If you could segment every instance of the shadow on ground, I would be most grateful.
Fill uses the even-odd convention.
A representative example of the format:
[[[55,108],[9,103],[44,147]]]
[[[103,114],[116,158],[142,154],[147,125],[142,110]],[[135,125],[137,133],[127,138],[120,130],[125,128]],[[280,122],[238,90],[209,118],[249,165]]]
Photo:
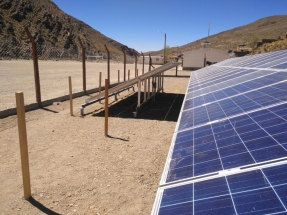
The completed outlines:
[[[159,120],[162,121],[172,121],[177,122],[178,117],[180,112],[182,103],[184,98],[184,94],[161,93],[157,93],[155,97],[155,101],[153,97],[143,106],[142,106],[138,112],[137,117],[139,119]],[[109,117],[130,118],[134,118],[134,114],[132,113],[136,110],[138,95],[135,93],[128,97],[127,97],[120,101],[114,104],[109,107]],[[104,117],[104,110],[96,113],[92,116],[99,117]],[[141,98],[143,98],[143,93],[141,93]]]
[[[33,206],[37,208],[42,212],[45,214],[54,215],[60,215],[60,214],[46,207],[39,202],[35,199],[32,197],[31,196],[28,200]]]

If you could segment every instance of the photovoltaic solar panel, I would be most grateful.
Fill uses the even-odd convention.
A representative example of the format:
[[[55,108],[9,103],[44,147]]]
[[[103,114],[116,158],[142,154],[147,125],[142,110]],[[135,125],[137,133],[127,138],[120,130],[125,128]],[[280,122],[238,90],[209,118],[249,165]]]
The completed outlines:
[[[157,209],[159,215],[178,214],[176,215],[185,214],[238,214],[286,214],[287,200],[287,164],[280,165],[248,171],[240,173],[232,174],[227,175],[200,181],[186,183],[178,186],[172,186],[161,188],[159,189],[158,196],[161,200]]]
[[[233,58],[205,68],[192,72],[180,115],[177,124],[152,213],[157,214],[270,214],[287,214],[287,164],[281,164],[287,161],[287,50],[239,58]],[[275,182],[277,176],[283,178],[280,182]],[[272,163],[271,167],[264,167]]]

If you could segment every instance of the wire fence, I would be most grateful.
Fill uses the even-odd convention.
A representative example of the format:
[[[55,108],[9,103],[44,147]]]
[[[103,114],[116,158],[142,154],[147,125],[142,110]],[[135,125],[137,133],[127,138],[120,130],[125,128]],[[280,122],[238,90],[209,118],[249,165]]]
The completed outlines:
[[[0,111],[15,107],[15,92],[20,91],[24,92],[25,100],[25,104],[36,103],[34,70],[32,56],[32,44],[25,41],[18,42],[14,41],[2,43],[0,46]],[[41,100],[43,101],[59,97],[64,95],[68,95],[68,76],[72,76],[73,89],[73,93],[83,91],[83,74],[82,49],[68,49],[52,47],[47,45],[36,45],[37,49],[39,72],[40,82]],[[86,90],[95,89],[99,87],[99,73],[102,72],[102,86],[104,86],[104,79],[108,78],[107,71],[107,53],[100,53],[85,49],[86,83]],[[118,70],[120,70],[120,81],[124,80],[123,76],[124,68],[124,54],[113,54],[110,66],[110,84],[118,83]],[[130,78],[135,77],[135,58],[127,55],[126,58],[126,81],[128,78],[128,70],[130,70]],[[139,74],[143,73],[140,64],[138,66]],[[148,66],[145,66],[145,72],[148,71]]]

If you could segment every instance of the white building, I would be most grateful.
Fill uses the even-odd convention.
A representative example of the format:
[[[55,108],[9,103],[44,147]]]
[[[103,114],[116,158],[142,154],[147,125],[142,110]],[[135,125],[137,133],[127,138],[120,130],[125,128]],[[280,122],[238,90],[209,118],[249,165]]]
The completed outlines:
[[[216,49],[211,48],[207,48],[205,49],[204,48],[200,49],[191,51],[184,52],[183,61],[183,69],[198,69],[204,67],[204,57],[206,53],[206,62],[210,62],[213,63],[222,61],[228,59],[229,57],[227,52]]]
[[[152,65],[162,65],[164,64],[164,60],[163,56],[151,56],[152,61]],[[149,64],[150,58],[149,56],[144,56],[144,60],[144,64]],[[141,64],[143,63],[143,57],[141,56],[140,56],[136,59],[138,59],[138,63]]]

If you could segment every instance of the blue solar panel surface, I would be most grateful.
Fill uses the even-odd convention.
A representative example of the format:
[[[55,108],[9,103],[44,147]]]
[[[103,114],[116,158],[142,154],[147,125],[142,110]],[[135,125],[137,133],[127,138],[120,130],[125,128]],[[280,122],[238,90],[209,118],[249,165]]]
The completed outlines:
[[[159,208],[158,214],[162,215],[175,214],[179,215],[182,214],[238,214],[270,214],[274,213],[279,214],[287,214],[287,164],[282,165],[230,175],[183,185],[175,187],[167,188],[161,190],[162,198]]]
[[[161,182],[162,187],[174,185],[170,188],[160,188],[157,197],[153,210],[153,214],[268,214],[273,213],[280,214],[287,214],[287,177],[278,184],[273,183],[277,175],[282,177],[287,175],[287,165],[260,169],[261,166],[271,162],[275,163],[287,159],[287,50],[239,58],[233,58],[203,69],[192,72],[182,109],[177,125]],[[210,177],[225,171],[248,168],[257,165],[257,170],[227,176],[209,180]],[[201,182],[191,182],[199,178],[203,178]],[[247,188],[252,181],[257,182]]]

